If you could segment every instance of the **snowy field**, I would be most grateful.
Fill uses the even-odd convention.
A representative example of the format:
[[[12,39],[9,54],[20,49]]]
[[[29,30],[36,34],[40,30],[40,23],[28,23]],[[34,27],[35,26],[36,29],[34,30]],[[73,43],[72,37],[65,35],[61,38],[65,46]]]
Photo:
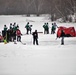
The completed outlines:
[[[56,39],[56,34],[52,35],[51,32],[51,26],[52,22],[46,17],[33,17],[17,16],[13,16],[9,15],[11,16],[0,16],[0,31],[3,30],[3,26],[6,24],[8,27],[9,28],[10,23],[12,23],[17,22],[15,23],[19,24],[20,29],[22,33],[23,34],[27,33],[26,32],[26,29],[24,28],[27,22],[29,21],[31,26],[32,25],[33,25],[32,30],[33,32],[36,28],[38,31],[39,32],[43,32],[43,27],[42,27],[45,22],[48,22],[50,29],[49,27],[50,34],[45,34],[45,35],[42,33],[39,34],[39,45],[37,46],[32,44],[32,35],[28,34],[30,35],[23,35],[21,41],[27,44],[25,45],[23,45],[19,42],[17,42],[17,44],[12,43],[14,42],[9,42],[8,44],[0,43],[0,75],[76,75],[76,37],[71,37],[63,39],[65,40],[65,41],[64,45],[61,45],[61,38]],[[76,23],[58,23],[57,21],[57,25],[60,26],[65,26],[67,27],[74,26],[75,28],[76,31]]]

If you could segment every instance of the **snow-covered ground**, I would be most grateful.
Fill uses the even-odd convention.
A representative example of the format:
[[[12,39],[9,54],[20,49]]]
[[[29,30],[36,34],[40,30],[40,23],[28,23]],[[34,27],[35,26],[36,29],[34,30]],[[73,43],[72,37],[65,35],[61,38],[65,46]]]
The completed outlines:
[[[26,45],[23,45],[19,42],[17,42],[17,44],[12,43],[14,42],[9,42],[8,44],[0,43],[0,75],[76,75],[76,48],[75,50],[76,46],[76,37],[71,37],[63,39],[65,40],[65,44],[63,45],[61,45],[61,37],[60,39],[56,39],[56,34],[52,35],[53,34],[49,34],[43,35],[45,34],[41,33],[39,35],[39,45],[37,46],[38,45],[33,45],[32,42],[32,35],[28,34],[30,35],[23,35],[22,37],[22,42],[26,43]],[[49,27],[51,27],[51,23],[53,23],[45,17],[33,17],[17,16],[13,16],[9,15],[11,16],[0,16],[0,31],[3,30],[3,26],[6,24],[8,27],[9,28],[10,23],[12,23],[17,22],[15,23],[19,24],[20,29],[22,33],[23,34],[27,33],[26,32],[26,29],[24,28],[27,22],[29,21],[32,26],[33,24],[32,30],[33,32],[36,28],[38,31],[39,32],[43,32],[43,27],[42,27],[45,22],[48,22],[49,23]],[[74,26],[76,30],[76,23],[58,23],[57,21],[57,25],[60,26],[65,26],[67,27]],[[49,30],[51,33],[51,28]]]

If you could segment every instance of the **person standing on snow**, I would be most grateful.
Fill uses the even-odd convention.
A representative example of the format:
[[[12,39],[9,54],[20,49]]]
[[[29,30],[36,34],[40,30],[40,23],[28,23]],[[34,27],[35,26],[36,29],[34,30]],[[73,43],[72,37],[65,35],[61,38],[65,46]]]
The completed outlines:
[[[64,45],[64,40],[65,34],[63,30],[61,30],[61,37],[62,37],[61,41],[61,45]]]
[[[28,22],[25,27],[27,32],[25,33],[28,34],[30,26],[29,28],[29,22]]]
[[[13,28],[13,41],[17,40],[16,39],[16,33],[17,27],[14,23]]]
[[[32,28],[32,25],[29,25],[29,30],[31,35]]]
[[[4,39],[5,37],[7,41],[7,29],[8,29],[6,25],[4,25],[4,30],[3,28],[2,35]]]
[[[55,32],[57,27],[58,29],[58,27],[56,23],[53,24],[55,30],[54,30]]]
[[[33,45],[35,45],[35,41],[37,46],[38,44],[38,33],[36,29],[35,32],[32,33],[33,37]]]
[[[18,27],[16,31],[17,41],[20,42],[21,42],[21,34],[22,36],[20,29]]]
[[[55,28],[52,22],[51,34],[54,34],[55,32]]]
[[[49,34],[49,26],[47,22],[46,25],[47,34]]]
[[[10,40],[12,43],[13,35],[13,26],[11,22],[10,24],[10,28],[9,26],[10,34]]]
[[[44,35],[46,32],[45,27],[46,29],[46,24],[45,22],[43,26],[44,30]]]
[[[10,25],[9,29],[12,30],[13,27],[11,22]]]
[[[4,31],[6,32],[8,28],[6,27],[8,26],[4,25]]]
[[[1,31],[0,34],[0,42],[4,41],[3,40],[3,36],[1,35]]]

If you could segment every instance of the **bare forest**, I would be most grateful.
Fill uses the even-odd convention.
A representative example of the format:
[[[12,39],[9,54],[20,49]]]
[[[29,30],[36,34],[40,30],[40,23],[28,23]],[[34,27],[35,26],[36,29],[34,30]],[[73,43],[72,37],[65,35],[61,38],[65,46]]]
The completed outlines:
[[[69,15],[74,15],[76,12],[76,0],[0,0],[0,15],[17,15],[28,14],[26,15],[32,14],[36,14],[37,16],[41,14],[49,14],[53,17],[58,18],[63,17],[67,17]]]

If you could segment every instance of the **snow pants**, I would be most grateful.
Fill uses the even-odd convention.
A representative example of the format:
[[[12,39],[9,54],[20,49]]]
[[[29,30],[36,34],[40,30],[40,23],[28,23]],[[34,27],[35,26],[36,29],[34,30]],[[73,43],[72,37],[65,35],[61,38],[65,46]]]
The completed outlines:
[[[21,36],[17,36],[17,41],[20,42],[21,42]]]
[[[33,43],[35,46],[35,42],[37,46],[38,44],[38,39],[37,38],[33,38]]]
[[[61,45],[64,45],[64,37],[62,37],[61,41]]]

